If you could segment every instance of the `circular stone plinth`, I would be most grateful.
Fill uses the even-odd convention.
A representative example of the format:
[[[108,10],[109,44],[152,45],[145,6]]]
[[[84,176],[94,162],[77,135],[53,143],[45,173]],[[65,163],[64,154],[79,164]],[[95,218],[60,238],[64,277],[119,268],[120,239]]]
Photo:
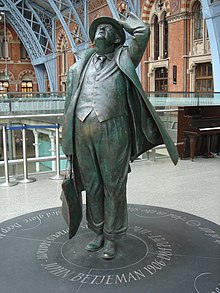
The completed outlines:
[[[129,228],[126,238],[117,241],[117,255],[115,259],[107,261],[100,258],[101,250],[97,252],[87,252],[84,248],[89,241],[93,238],[94,234],[87,229],[85,222],[85,215],[77,235],[68,241],[68,230],[61,214],[60,207],[36,212],[15,218],[0,224],[0,284],[1,292],[8,293],[37,293],[41,292],[66,293],[103,293],[107,292],[122,293],[146,292],[161,293],[212,293],[220,292],[220,226],[199,217],[178,211],[157,207],[138,205],[129,205]]]

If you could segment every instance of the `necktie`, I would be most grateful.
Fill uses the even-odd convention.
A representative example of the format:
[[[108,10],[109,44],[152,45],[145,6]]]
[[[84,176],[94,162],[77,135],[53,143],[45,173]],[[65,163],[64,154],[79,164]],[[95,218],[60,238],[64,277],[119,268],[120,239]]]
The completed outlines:
[[[107,59],[105,58],[107,57],[98,55],[96,58],[95,62],[94,63],[96,70],[98,71],[102,69],[105,61]]]

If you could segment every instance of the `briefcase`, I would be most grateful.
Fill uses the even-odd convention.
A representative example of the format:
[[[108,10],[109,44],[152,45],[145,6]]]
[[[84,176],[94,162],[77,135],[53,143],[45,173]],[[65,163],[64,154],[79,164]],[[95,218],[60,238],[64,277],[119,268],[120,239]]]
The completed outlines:
[[[81,222],[82,218],[82,200],[81,193],[78,193],[75,185],[75,181],[73,175],[72,170],[72,168],[68,177],[65,176],[65,177],[62,183],[62,191],[61,195],[62,205],[61,211],[62,209],[62,214],[66,222],[69,227],[69,239],[71,239],[76,234]]]

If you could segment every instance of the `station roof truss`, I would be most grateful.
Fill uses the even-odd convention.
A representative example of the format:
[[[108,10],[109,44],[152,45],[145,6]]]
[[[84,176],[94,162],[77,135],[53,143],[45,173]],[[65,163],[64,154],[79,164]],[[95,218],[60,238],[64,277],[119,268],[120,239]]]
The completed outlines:
[[[57,48],[56,31],[59,26],[64,30],[69,41],[70,49],[74,54],[81,50],[89,47],[88,22],[89,0],[4,0],[0,0],[0,12],[4,12],[6,19],[17,33],[26,49],[36,72],[40,91],[44,91],[44,83],[42,80],[44,73],[44,67],[47,72],[51,91],[57,91],[57,86],[56,62]],[[130,11],[137,13],[139,12],[139,1],[125,0],[105,0],[106,3],[111,11],[113,16],[117,19],[122,19],[127,17]]]

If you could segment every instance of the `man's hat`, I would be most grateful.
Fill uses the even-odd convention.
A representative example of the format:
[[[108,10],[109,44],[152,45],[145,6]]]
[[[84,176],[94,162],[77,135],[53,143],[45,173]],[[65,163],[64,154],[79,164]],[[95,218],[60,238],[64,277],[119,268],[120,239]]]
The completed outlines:
[[[96,18],[91,24],[89,30],[89,35],[92,42],[94,41],[94,39],[97,27],[101,24],[111,24],[115,29],[117,33],[120,37],[121,39],[120,43],[121,45],[124,44],[125,40],[125,33],[122,27],[118,21],[117,20],[110,17],[98,17],[100,18]]]

